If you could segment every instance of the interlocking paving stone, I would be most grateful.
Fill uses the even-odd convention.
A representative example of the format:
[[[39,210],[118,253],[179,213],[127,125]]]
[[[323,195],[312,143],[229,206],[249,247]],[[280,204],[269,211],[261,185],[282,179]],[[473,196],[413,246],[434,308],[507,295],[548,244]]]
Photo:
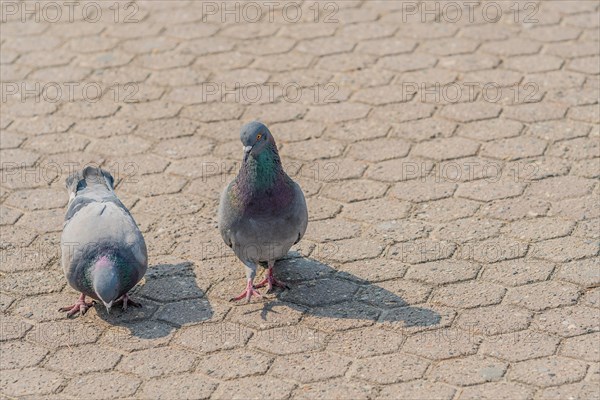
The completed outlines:
[[[1,143],[0,218],[2,229],[0,274],[2,396],[13,398],[299,398],[545,399],[598,397],[598,342],[600,295],[597,274],[600,158],[598,106],[598,5],[593,1],[540,3],[535,10],[536,22],[524,21],[531,9],[500,2],[501,18],[491,23],[478,4],[452,22],[452,4],[441,4],[437,22],[426,4],[390,2],[356,0],[315,5],[305,1],[297,22],[284,17],[281,5],[250,23],[251,4],[224,16],[221,3],[214,14],[201,2],[142,2],[136,10],[119,8],[118,19],[107,3],[98,22],[87,22],[76,6],[73,21],[50,22],[43,11],[22,20],[19,11],[2,23],[2,82],[27,85],[4,101],[0,110]],[[217,234],[215,214],[220,193],[240,167],[239,126],[252,119],[264,120],[276,137],[287,173],[302,185],[311,216],[308,232],[287,260],[277,262],[276,273],[292,287],[246,305],[227,302],[244,284],[243,268]],[[67,321],[56,309],[72,302],[77,294],[67,286],[60,268],[59,234],[67,200],[63,182],[71,170],[92,163],[114,173],[117,191],[145,233],[151,264],[143,284],[133,291],[145,307],[124,312],[93,308],[83,317]],[[103,96],[95,103],[84,97],[83,84],[102,85]],[[64,89],[58,102],[49,101],[50,89],[33,101],[48,81]],[[68,99],[67,80],[79,84]],[[135,24],[121,21],[132,10]]]
[[[462,390],[461,398],[470,400],[481,399],[514,400],[526,400],[532,398],[534,391],[534,389],[521,384],[509,382],[491,382],[478,385],[467,387]]]
[[[152,398],[168,400],[174,397],[190,398],[205,399],[209,398],[217,386],[217,382],[209,379],[199,374],[189,373],[179,373],[179,374],[147,380],[143,385],[140,391],[140,395],[144,398]]]
[[[148,378],[152,378],[167,374],[184,372],[189,371],[192,367],[196,358],[193,353],[190,353],[183,350],[163,347],[137,351],[124,356],[118,365],[117,370],[124,372],[133,374]]]
[[[39,368],[31,368],[31,369],[3,371],[0,381],[3,387],[3,391],[6,395],[15,396],[35,395],[38,396],[48,395],[52,393],[64,384],[64,379],[60,374]]]
[[[343,376],[351,362],[349,358],[326,352],[320,352],[316,353],[298,354],[278,358],[274,363],[270,370],[273,375],[305,383],[316,381],[326,380],[337,377]]]
[[[475,282],[465,282],[461,283],[456,283],[445,286],[435,291],[432,301],[446,306],[460,308],[470,308],[491,305],[500,303],[507,289],[497,285]]]
[[[57,371],[68,372],[74,369],[83,373],[110,370],[117,364],[121,357],[119,353],[102,348],[96,347],[92,349],[92,346],[84,345],[73,348],[62,348],[52,355],[44,365],[45,368]]]
[[[141,380],[132,376],[114,372],[102,373],[87,374],[74,378],[64,390],[65,393],[74,397],[83,396],[90,399],[117,399],[130,396],[134,394],[141,384]]]
[[[583,306],[573,306],[571,307],[562,307],[546,311],[538,315],[534,319],[534,323],[538,329],[542,330],[565,337],[578,336],[587,333],[600,331],[600,317],[593,309]]]
[[[363,383],[341,380],[332,379],[330,380],[306,384],[299,387],[294,391],[294,398],[307,400],[312,399],[326,400],[333,397],[338,398],[344,398],[360,400],[366,400],[372,397],[373,386]]]
[[[532,319],[533,313],[524,309],[500,304],[478,308],[471,309],[462,311],[456,322],[458,327],[473,332],[486,335],[493,335],[523,330],[528,327]]]
[[[12,341],[10,342],[2,342],[0,346],[3,356],[0,362],[0,369],[4,370],[19,369],[27,367],[32,367],[38,365],[44,358],[48,354],[48,350],[42,347],[26,342],[18,342]]]
[[[579,336],[563,340],[562,345],[560,350],[560,354],[574,358],[585,360],[592,362],[600,362],[600,352],[598,349],[597,344],[600,337],[600,333],[592,333],[585,335]]]
[[[446,328],[428,332],[424,332],[418,333],[408,338],[404,344],[401,350],[430,359],[439,360],[465,356],[475,354],[482,339],[471,332],[467,332],[456,329]]]
[[[522,362],[514,364],[514,367],[509,374],[514,380],[542,387],[554,386],[566,383],[570,383],[580,381],[585,375],[587,365],[579,361],[561,357],[546,357]]]
[[[370,382],[387,384],[412,380],[422,377],[429,364],[424,360],[408,354],[401,355],[387,355],[370,358],[358,361],[354,364],[350,373],[353,377]]]
[[[200,359],[197,370],[213,378],[230,380],[264,373],[268,370],[272,363],[273,358],[260,353],[243,350],[231,350],[233,351],[218,352],[210,354]]]
[[[481,352],[487,355],[513,362],[517,362],[540,357],[553,355],[555,352],[560,341],[558,337],[530,330],[522,331],[504,334],[484,339],[484,341],[481,346]]]
[[[489,359],[476,356],[472,356],[460,359],[442,361],[431,371],[431,377],[437,381],[444,381],[459,386],[468,386],[501,379],[505,372],[508,365],[507,363],[489,358]]]
[[[386,354],[395,352],[399,349],[404,337],[400,334],[384,330],[376,326],[348,332],[337,333],[330,338],[327,349],[332,352],[352,357],[362,358]]]
[[[261,397],[273,399],[287,399],[295,386],[293,383],[269,376],[257,376],[255,377],[249,377],[221,383],[211,397],[224,400],[229,399],[239,399]],[[190,395],[196,395],[194,390]]]

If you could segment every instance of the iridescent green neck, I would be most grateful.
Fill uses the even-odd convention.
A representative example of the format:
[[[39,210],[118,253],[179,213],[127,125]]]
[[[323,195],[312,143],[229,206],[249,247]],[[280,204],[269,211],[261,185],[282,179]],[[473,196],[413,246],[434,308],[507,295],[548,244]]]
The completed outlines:
[[[254,190],[265,190],[275,185],[279,176],[283,173],[280,159],[277,150],[275,146],[270,146],[259,153],[256,157],[251,156],[242,164],[239,176],[242,184],[247,185]]]

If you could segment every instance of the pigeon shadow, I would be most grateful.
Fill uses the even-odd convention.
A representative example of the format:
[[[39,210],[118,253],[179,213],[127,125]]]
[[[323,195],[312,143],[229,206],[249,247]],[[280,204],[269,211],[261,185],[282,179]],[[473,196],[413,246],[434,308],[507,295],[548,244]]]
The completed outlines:
[[[291,253],[292,257],[277,262],[274,272],[276,277],[288,284],[289,289],[284,290],[276,289],[275,296],[276,300],[264,304],[261,315],[263,319],[277,303],[281,302],[306,314],[313,317],[341,320],[364,320],[365,322],[388,323],[401,329],[408,328],[424,328],[440,324],[443,317],[437,312],[427,308],[412,306],[399,295],[390,291],[379,285],[386,285],[386,282],[374,283],[347,272],[338,270],[316,260],[303,257],[294,257]]]
[[[185,325],[190,325],[208,320],[213,316],[213,309],[206,296],[209,282],[197,279],[191,261],[175,264],[158,264],[149,267],[144,278],[129,294],[132,299],[142,304],[140,308],[130,306],[123,311],[120,303],[113,306],[109,314],[102,304],[96,304],[96,313],[100,318],[114,326],[125,328],[128,332],[123,333],[142,339],[157,339],[171,335],[177,329]]]

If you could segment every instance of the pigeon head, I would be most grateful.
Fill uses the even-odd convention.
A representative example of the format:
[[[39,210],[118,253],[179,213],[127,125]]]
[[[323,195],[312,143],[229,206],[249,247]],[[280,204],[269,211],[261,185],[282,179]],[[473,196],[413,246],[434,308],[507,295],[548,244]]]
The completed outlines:
[[[114,190],[114,179],[109,172],[99,167],[87,166],[82,170],[71,174],[66,180],[66,187],[69,193],[70,201],[72,201],[78,193],[80,193],[88,188],[103,188],[110,191]]]
[[[120,296],[120,284],[118,272],[114,262],[109,258],[105,256],[101,256],[95,263],[91,272],[92,280],[92,286],[97,296],[104,304],[108,312],[109,312],[115,300],[117,300]]]
[[[256,121],[254,121],[242,126],[240,133],[240,139],[243,145],[244,157],[244,163],[250,155],[255,158],[263,151],[272,146],[267,146],[270,144],[274,146],[275,144],[274,138],[268,128],[263,123]]]

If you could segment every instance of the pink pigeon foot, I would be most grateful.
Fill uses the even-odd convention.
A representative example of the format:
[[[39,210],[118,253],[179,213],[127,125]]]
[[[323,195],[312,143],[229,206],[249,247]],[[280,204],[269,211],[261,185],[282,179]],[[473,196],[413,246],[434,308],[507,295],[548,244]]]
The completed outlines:
[[[248,303],[249,302],[250,302],[252,296],[255,296],[259,298],[262,298],[262,296],[259,292],[255,290],[255,288],[251,279],[248,279],[248,282],[246,288],[241,294],[236,297],[231,298],[230,301],[237,301],[242,299],[245,297]]]
[[[283,282],[276,279],[273,274],[273,266],[270,266],[268,269],[266,278],[262,281],[257,284],[255,288],[260,288],[265,286],[266,284],[268,288],[267,293],[271,293],[273,289],[274,286],[280,287],[284,289],[289,289],[289,286]]]
[[[127,309],[129,304],[133,306],[133,307],[140,308],[142,307],[142,304],[138,302],[132,300],[128,295],[129,294],[124,294],[124,295],[120,297],[117,301],[117,302],[122,301],[123,305],[122,306],[123,312]]]
[[[67,317],[71,317],[79,312],[84,316],[89,308],[93,307],[96,303],[93,301],[89,303],[85,303],[85,295],[82,293],[76,303],[72,305],[61,308],[58,310],[62,312],[67,311]]]

